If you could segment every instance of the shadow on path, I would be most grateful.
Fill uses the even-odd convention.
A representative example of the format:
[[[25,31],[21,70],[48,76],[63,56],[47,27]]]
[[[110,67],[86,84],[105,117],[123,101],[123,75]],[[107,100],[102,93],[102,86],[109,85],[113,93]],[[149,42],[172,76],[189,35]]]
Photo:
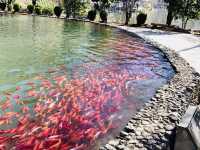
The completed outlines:
[[[156,31],[151,30],[149,31],[142,31],[138,32],[138,33],[146,35],[170,35],[179,34],[181,33],[171,32],[165,32],[156,30]]]
[[[177,51],[178,52],[182,52],[191,50],[195,48],[199,48],[199,53],[200,51],[200,44],[189,48],[188,48]]]

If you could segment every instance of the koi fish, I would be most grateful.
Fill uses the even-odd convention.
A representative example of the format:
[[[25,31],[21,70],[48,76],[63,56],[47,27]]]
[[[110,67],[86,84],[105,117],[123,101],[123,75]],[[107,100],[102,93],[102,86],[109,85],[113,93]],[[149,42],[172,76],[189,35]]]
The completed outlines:
[[[56,149],[73,150],[79,150],[86,149],[102,135],[107,134],[111,129],[115,128],[113,120],[116,120],[116,112],[121,111],[122,107],[121,106],[126,99],[122,93],[126,88],[126,81],[133,80],[139,80],[147,77],[143,76],[137,77],[129,74],[129,72],[125,70],[119,73],[115,71],[118,69],[114,65],[101,69],[90,69],[91,66],[83,66],[91,71],[80,77],[75,79],[67,80],[65,70],[63,75],[53,76],[48,79],[39,75],[40,84],[38,88],[34,83],[35,82],[28,84],[33,88],[25,93],[30,97],[34,99],[33,107],[29,106],[24,100],[19,100],[21,96],[15,98],[16,104],[21,106],[21,112],[16,113],[12,112],[3,113],[5,118],[0,119],[0,124],[10,123],[12,117],[16,117],[17,125],[12,129],[4,130],[0,130],[0,135],[10,135],[6,137],[0,136],[0,143],[3,143],[3,146],[10,146],[7,141],[13,143],[12,148],[21,149],[31,149],[35,150],[46,149],[52,150]],[[11,105],[10,98],[13,94],[6,94],[7,98],[6,102],[2,105],[6,111]],[[31,117],[35,115],[35,119]],[[19,90],[21,88],[15,88]]]

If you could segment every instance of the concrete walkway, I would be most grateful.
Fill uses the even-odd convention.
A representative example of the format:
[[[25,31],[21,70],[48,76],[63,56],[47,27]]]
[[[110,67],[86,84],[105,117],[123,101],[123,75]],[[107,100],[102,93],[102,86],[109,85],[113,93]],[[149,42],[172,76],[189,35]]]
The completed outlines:
[[[132,32],[136,33],[139,36],[146,39],[150,40],[166,47],[175,51],[182,57],[199,73],[200,73],[200,37],[190,34],[185,34],[181,33],[171,32],[162,31],[155,29],[154,30],[145,28],[138,28],[123,26],[118,26],[118,28]]]

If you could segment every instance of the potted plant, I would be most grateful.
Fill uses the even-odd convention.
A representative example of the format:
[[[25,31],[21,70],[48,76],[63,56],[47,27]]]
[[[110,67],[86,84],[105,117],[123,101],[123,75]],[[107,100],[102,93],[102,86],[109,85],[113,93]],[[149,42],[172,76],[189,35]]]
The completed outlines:
[[[137,16],[137,25],[140,26],[144,24],[145,24],[147,18],[147,14],[146,14],[142,12],[138,14],[140,15]]]
[[[61,15],[63,10],[62,9],[60,6],[56,6],[54,9],[54,14],[59,18]]]

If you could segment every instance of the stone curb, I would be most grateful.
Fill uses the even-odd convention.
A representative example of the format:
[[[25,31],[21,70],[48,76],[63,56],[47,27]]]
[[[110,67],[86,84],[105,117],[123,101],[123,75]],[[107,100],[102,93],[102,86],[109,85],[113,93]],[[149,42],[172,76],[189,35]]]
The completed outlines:
[[[194,105],[200,104],[199,103],[200,79],[200,75],[182,58],[173,50],[166,47],[154,41],[150,40],[145,37],[138,36],[136,33],[123,29],[118,26],[107,25],[111,27],[117,28],[128,33],[135,35],[143,39],[148,43],[160,49],[166,56],[171,63],[174,68],[176,73],[169,83],[163,86],[159,89],[151,100],[145,104],[144,108],[135,114],[120,133],[114,140],[107,141],[109,143],[99,149],[104,150],[162,150],[173,149],[175,133],[175,128],[177,123],[178,123],[185,112],[189,104]]]

